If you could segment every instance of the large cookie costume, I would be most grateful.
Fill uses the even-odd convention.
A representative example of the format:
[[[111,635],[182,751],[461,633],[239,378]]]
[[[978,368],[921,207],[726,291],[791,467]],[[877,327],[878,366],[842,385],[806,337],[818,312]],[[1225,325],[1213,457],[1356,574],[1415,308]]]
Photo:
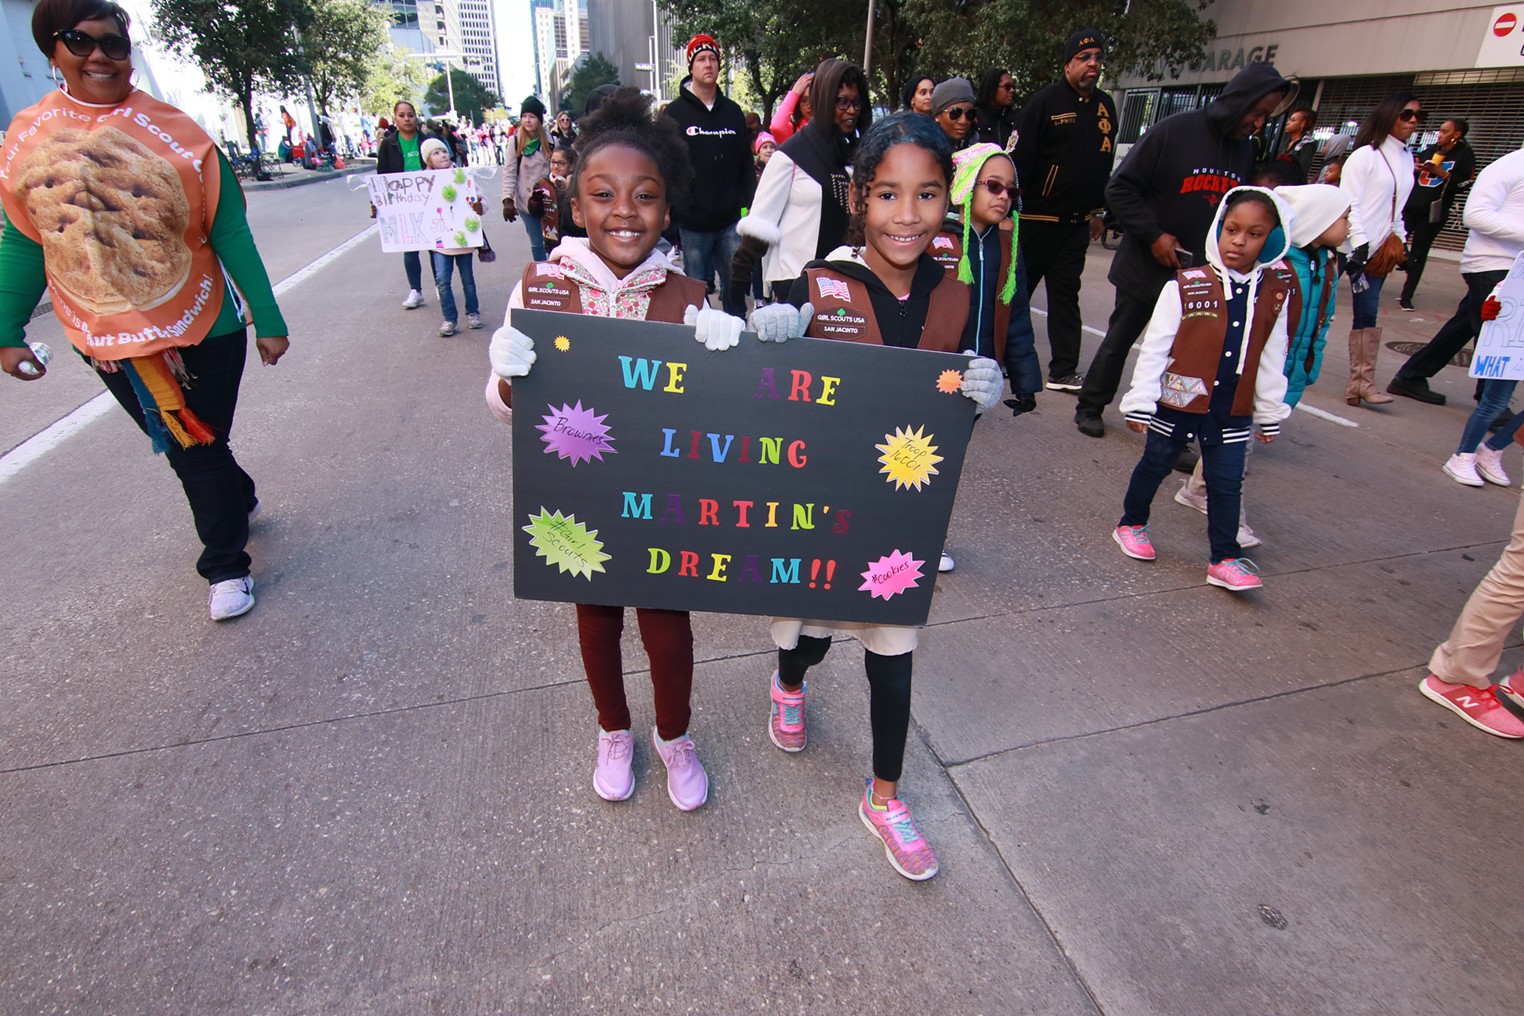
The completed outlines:
[[[183,237],[189,222],[189,203],[178,175],[169,162],[113,126],[91,132],[75,129],[59,129],[38,145],[20,166],[15,188],[39,232],[52,281],[83,306],[100,315],[155,307],[180,289],[190,270],[191,252]]]
[[[183,112],[136,89],[114,107],[85,104],[58,90],[14,117],[0,152],[0,202],[15,229],[40,244],[55,312],[76,348],[100,361],[128,360],[196,344],[208,335],[230,293],[228,283],[209,239],[221,192],[221,161],[215,145],[203,129]]]

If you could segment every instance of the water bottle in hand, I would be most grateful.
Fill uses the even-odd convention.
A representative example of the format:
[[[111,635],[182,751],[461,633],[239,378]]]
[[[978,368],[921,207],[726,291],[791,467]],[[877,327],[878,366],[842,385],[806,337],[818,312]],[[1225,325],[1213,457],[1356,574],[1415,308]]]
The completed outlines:
[[[45,367],[51,361],[51,350],[47,344],[40,342],[28,343],[28,344],[36,361]],[[18,368],[21,373],[28,376],[39,376],[41,372],[29,360],[20,364]]]

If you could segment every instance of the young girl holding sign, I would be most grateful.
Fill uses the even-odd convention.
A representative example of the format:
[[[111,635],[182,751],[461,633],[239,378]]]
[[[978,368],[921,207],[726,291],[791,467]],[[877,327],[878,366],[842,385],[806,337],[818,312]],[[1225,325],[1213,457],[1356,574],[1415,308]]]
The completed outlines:
[[[493,372],[486,393],[489,408],[504,422],[511,421],[511,378],[527,375],[536,358],[531,337],[511,326],[513,309],[527,308],[696,325],[697,338],[711,351],[736,346],[744,322],[705,307],[705,284],[682,274],[655,247],[670,222],[671,203],[691,184],[692,174],[683,140],[670,119],[651,120],[648,99],[626,86],[586,119],[578,143],[579,157],[569,185],[574,220],[588,232],[586,238],[562,238],[552,261],[529,264],[510,299],[508,322],[494,334],[489,349]],[[707,801],[708,780],[688,733],[693,665],[693,641],[688,612],[636,607],[636,616],[650,664],[657,722],[651,740],[667,769],[669,797],[680,810],[691,811]],[[625,612],[620,606],[576,604],[579,644],[600,727],[593,789],[607,801],[629,799],[634,789],[631,719],[625,695],[620,644]]]
[[[477,248],[457,248],[442,248],[431,251],[433,273],[443,315],[438,335],[447,337],[455,333],[457,326],[457,308],[453,291],[453,273],[458,269],[461,279],[468,325],[472,329],[482,328],[474,273],[473,259]],[[438,138],[426,138],[420,146],[426,168],[432,170],[446,170],[455,167],[447,144]],[[483,202],[471,178],[466,176],[467,202],[479,216],[483,211]]]
[[[970,304],[967,287],[950,277],[927,251],[947,213],[953,168],[949,141],[933,120],[904,112],[874,123],[859,145],[851,187],[849,244],[808,265],[791,292],[790,302],[758,309],[751,324],[764,341],[779,341],[801,335],[947,352],[959,351]],[[883,843],[890,864],[912,881],[929,879],[938,872],[936,857],[897,794],[909,721],[913,651],[918,643],[918,627],[779,618],[773,621],[773,635],[778,647],[778,668],[771,677],[770,739],[782,750],[796,753],[805,747],[805,672],[824,659],[835,631],[851,631],[864,647],[873,740],[873,775],[866,782],[858,809],[861,820]],[[975,357],[964,372],[960,390],[984,411],[996,403],[1003,386],[999,364],[987,357]]]

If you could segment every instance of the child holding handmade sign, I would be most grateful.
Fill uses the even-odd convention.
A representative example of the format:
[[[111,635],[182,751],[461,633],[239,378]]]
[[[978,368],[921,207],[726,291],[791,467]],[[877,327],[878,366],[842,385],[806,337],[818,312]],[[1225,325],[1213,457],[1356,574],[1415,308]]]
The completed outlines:
[[[758,308],[751,325],[763,341],[780,341],[801,335],[947,352],[959,351],[970,306],[967,287],[950,278],[927,251],[947,212],[954,165],[949,141],[933,120],[903,112],[875,122],[858,146],[850,194],[852,220],[847,239],[858,244],[837,248],[823,260],[810,263],[790,294],[790,303]],[[799,752],[806,744],[804,712],[807,670],[823,660],[837,631],[851,631],[864,647],[873,740],[873,775],[866,782],[858,809],[860,819],[882,842],[890,864],[907,879],[926,880],[938,873],[935,855],[897,794],[909,721],[913,654],[920,628],[830,621],[776,618],[771,631],[778,646],[778,666],[771,678],[770,738],[782,751]],[[999,364],[986,357],[975,357],[963,373],[959,390],[985,411],[997,402],[1003,386]]]
[[[447,337],[455,333],[457,326],[457,307],[453,291],[452,274],[458,269],[461,279],[468,325],[472,329],[482,328],[474,274],[473,257],[477,248],[465,246],[445,247],[441,245],[431,252],[433,271],[443,316],[438,335]],[[441,196],[446,203],[462,199],[476,215],[475,229],[471,231],[472,220],[468,218],[462,225],[474,235],[479,235],[483,202],[468,172],[463,171],[455,182],[458,192],[450,193],[455,188],[447,184]],[[449,146],[438,138],[426,138],[420,146],[426,168],[432,170],[446,170],[454,168]],[[454,240],[462,244],[469,237],[463,230],[455,234]]]
[[[655,247],[669,224],[673,200],[683,194],[693,179],[686,148],[671,120],[650,118],[650,100],[629,86],[619,90],[586,119],[578,143],[580,157],[567,191],[576,223],[587,231],[587,238],[562,238],[552,261],[530,263],[510,299],[508,322],[494,334],[489,349],[493,372],[486,393],[489,408],[504,422],[511,420],[512,378],[526,375],[536,359],[532,338],[511,326],[513,309],[524,308],[695,325],[697,339],[713,352],[736,346],[745,323],[706,306],[704,282],[683,276]],[[667,769],[669,797],[680,810],[693,811],[707,801],[708,781],[688,732],[693,665],[693,640],[688,612],[636,607],[636,616],[650,663],[657,721],[651,740]],[[620,644],[625,611],[619,606],[576,604],[579,644],[600,727],[594,789],[606,801],[628,800],[634,788],[631,718],[625,695]]]

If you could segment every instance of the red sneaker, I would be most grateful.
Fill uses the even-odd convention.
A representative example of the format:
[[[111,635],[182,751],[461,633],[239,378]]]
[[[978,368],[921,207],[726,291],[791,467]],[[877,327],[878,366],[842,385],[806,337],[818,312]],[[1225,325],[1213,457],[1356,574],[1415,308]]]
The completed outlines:
[[[1517,690],[1507,684],[1498,685],[1485,689],[1479,689],[1469,685],[1447,683],[1430,674],[1420,683],[1419,690],[1426,697],[1453,711],[1469,724],[1496,736],[1512,739],[1524,739],[1524,718],[1514,712],[1515,708],[1524,714],[1524,705]]]

